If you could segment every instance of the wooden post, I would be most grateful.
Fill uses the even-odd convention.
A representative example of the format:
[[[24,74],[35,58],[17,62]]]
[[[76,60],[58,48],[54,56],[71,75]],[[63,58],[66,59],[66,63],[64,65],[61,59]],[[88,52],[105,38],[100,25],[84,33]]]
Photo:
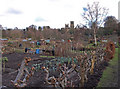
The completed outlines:
[[[11,82],[14,86],[18,88],[25,87],[27,85],[27,81],[29,78],[29,77],[33,75],[34,68],[31,68],[30,74],[26,67],[27,66],[29,61],[31,61],[31,58],[29,58],[25,57],[25,60],[23,60],[20,68],[15,80],[13,81],[12,79]],[[21,79],[24,73],[25,73],[26,72],[24,79],[22,81]],[[25,72],[24,72],[24,71],[25,71]]]
[[[93,58],[91,62],[92,64],[90,71],[91,75],[94,73],[94,66],[95,60],[95,56],[93,56]]]

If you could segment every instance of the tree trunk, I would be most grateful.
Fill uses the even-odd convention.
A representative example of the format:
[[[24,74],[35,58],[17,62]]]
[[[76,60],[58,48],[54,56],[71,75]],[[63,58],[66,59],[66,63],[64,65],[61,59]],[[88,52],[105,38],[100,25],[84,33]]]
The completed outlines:
[[[97,41],[96,34],[96,29],[94,28],[93,27],[94,31],[94,35],[95,45],[97,45]]]

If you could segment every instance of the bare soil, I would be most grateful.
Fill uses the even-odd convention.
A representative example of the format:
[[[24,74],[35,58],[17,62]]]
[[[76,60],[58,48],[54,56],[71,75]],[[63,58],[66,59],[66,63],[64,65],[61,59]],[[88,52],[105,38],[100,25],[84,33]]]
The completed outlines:
[[[18,70],[19,66],[17,65],[21,64],[21,63],[24,58],[24,57],[39,58],[39,60],[37,61],[33,61],[29,63],[31,64],[38,63],[38,62],[46,60],[52,60],[50,59],[44,58],[44,59],[39,57],[41,56],[36,54],[31,54],[17,53],[13,53],[11,54],[3,54],[3,57],[8,57],[8,62],[6,64],[6,72],[2,73],[2,85],[8,87],[13,87],[10,81],[15,79],[18,72],[12,73],[13,72],[17,70]],[[108,63],[105,61],[104,61],[98,66],[97,66],[93,75],[88,75],[88,81],[89,82],[85,83],[84,87],[86,87],[86,88],[87,89],[87,87],[90,87],[92,88],[97,86],[98,82],[99,82],[102,75],[103,71],[106,67],[107,65],[108,67]],[[45,73],[42,71],[36,71],[38,72],[34,72],[36,73],[29,79],[27,87],[44,87],[44,88],[49,86],[50,85],[46,84],[45,79]],[[79,87],[79,85],[78,85],[80,81],[78,81],[74,83],[77,85],[75,86]],[[77,77],[75,76],[72,78],[74,79]]]

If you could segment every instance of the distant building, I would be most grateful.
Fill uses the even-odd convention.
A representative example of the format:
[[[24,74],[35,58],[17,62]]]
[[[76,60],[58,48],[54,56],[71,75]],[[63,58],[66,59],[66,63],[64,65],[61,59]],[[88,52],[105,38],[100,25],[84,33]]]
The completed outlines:
[[[4,38],[5,39],[0,39],[2,41],[8,41],[8,39]]]
[[[65,28],[69,28],[69,24],[65,24]]]
[[[68,31],[69,31],[69,24],[65,24],[65,30]]]
[[[25,39],[21,40],[24,42],[27,42],[27,40]]]
[[[61,28],[61,30],[64,30],[64,28]]]

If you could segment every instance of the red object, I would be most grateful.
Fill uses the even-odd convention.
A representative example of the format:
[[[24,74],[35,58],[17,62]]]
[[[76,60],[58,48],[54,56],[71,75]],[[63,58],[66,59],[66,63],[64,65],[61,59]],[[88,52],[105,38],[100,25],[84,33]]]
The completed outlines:
[[[61,66],[61,64],[58,65]]]
[[[18,64],[18,66],[21,66],[21,64]]]
[[[68,42],[71,42],[71,40],[68,40]]]

